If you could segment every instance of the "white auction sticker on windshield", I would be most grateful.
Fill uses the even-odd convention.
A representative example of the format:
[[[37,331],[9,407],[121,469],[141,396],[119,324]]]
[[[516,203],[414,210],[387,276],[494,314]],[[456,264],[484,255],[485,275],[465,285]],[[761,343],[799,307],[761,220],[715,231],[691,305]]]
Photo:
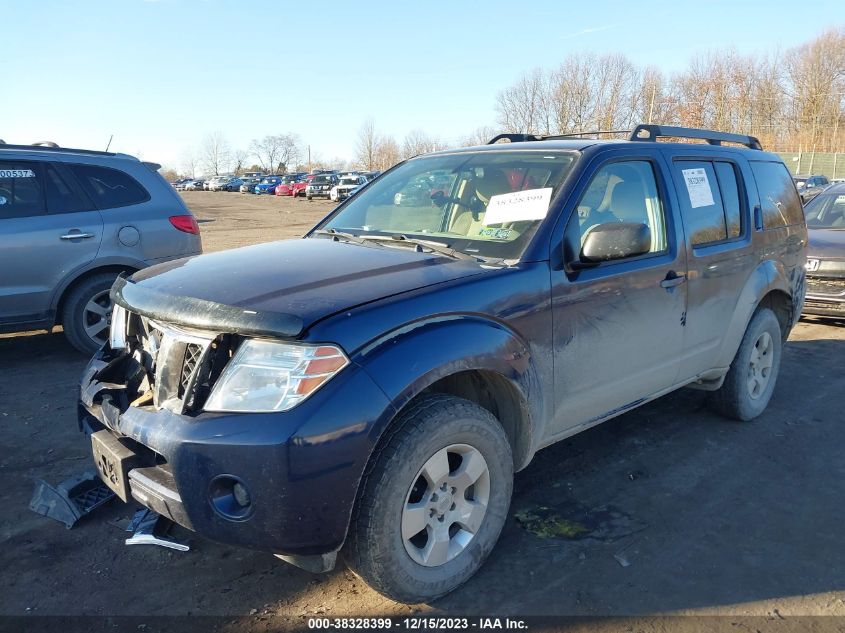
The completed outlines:
[[[682,172],[690,199],[690,203],[692,208],[704,207],[713,205],[714,201],[710,184],[706,172],[704,168],[697,168],[693,169],[683,169]]]
[[[33,171],[28,169],[0,169],[0,178],[34,178],[35,175]]]
[[[539,220],[545,218],[548,212],[551,198],[552,188],[544,188],[540,189],[533,189],[491,196],[483,221],[485,226],[510,222]]]

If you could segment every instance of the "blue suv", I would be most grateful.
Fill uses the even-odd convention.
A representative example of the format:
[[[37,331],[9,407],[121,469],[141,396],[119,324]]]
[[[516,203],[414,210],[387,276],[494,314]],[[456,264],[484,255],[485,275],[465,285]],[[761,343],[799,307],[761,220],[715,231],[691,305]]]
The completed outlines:
[[[706,390],[714,410],[741,421],[764,412],[777,382],[783,344],[800,315],[804,298],[807,231],[799,198],[785,165],[751,137],[699,130],[644,125],[623,140],[502,135],[488,145],[423,155],[398,164],[335,209],[302,239],[263,244],[155,266],[118,280],[111,293],[116,305],[109,344],[89,363],[82,380],[80,418],[106,482],[125,500],[132,499],[211,539],[269,552],[314,572],[332,569],[338,555],[367,583],[396,600],[417,603],[442,596],[473,576],[492,549],[507,518],[514,472],[525,468],[538,450],[683,386]],[[396,194],[428,181],[431,191],[396,204]],[[656,142],[661,137],[704,139],[705,143]]]

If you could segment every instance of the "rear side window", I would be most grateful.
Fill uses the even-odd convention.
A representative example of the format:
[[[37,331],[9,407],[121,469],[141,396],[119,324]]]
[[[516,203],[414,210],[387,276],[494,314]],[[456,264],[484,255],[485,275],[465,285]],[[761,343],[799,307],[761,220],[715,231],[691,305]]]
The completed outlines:
[[[47,164],[44,171],[44,187],[48,213],[69,213],[92,210],[93,206],[90,202],[86,201],[78,191],[71,187],[54,166]]]
[[[722,203],[721,194],[713,163],[709,161],[690,161],[684,160],[674,162],[675,176],[679,183],[681,204],[685,226],[692,246],[701,245],[727,240],[726,214]]]
[[[26,217],[44,214],[46,210],[41,182],[41,166],[37,163],[10,161],[0,161],[0,220],[10,218]]]
[[[717,161],[713,163],[717,178],[725,214],[727,225],[728,238],[732,239],[740,236],[742,229],[741,215],[742,211],[736,168],[732,163]]]
[[[781,163],[771,162],[749,161],[756,183],[761,202],[764,229],[800,224],[804,223],[804,216],[801,204],[791,177],[785,166]]]
[[[124,172],[114,169],[97,166],[80,164],[71,164],[70,168],[88,195],[100,209],[115,208],[144,202],[150,199],[149,193],[133,178]]]

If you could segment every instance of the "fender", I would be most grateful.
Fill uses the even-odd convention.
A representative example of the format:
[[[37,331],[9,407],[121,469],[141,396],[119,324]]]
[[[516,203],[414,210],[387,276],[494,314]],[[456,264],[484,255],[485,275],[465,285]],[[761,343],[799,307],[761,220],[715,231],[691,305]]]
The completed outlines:
[[[540,378],[541,373],[537,366],[543,356],[551,358],[550,354],[534,354],[529,345],[519,334],[502,322],[472,314],[448,314],[409,323],[389,332],[361,348],[351,360],[363,368],[384,393],[394,409],[399,411],[411,400],[440,379],[462,372],[475,370],[493,373],[514,388],[520,400],[520,418],[515,425],[515,466],[518,470],[528,464],[543,431],[542,426],[549,416]],[[372,442],[377,441],[387,424],[371,428]]]
[[[764,297],[773,289],[777,289],[772,280],[778,277],[776,267],[772,260],[765,260],[758,265],[749,276],[740,294],[730,321],[727,325],[718,357],[717,367],[728,368],[732,363],[748,325],[756,309]]]
[[[770,269],[769,290],[778,290],[792,298],[792,312],[789,316],[789,325],[790,329],[798,323],[802,311],[806,293],[806,270],[803,265],[806,255],[802,255],[799,265],[787,266],[780,260],[772,261]]]

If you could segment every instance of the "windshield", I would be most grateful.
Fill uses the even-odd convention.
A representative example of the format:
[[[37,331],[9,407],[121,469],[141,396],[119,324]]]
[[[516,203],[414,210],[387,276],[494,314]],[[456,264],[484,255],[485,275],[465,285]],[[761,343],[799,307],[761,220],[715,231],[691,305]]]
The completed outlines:
[[[314,177],[315,178],[311,181],[314,183],[327,183],[332,181],[334,179],[330,176],[323,175],[319,175]]]
[[[357,177],[353,178],[341,178],[339,182],[339,185],[357,185],[358,181]]]
[[[575,153],[555,151],[512,151],[502,150],[429,156],[410,160],[370,184],[320,227],[353,234],[399,235],[441,243],[466,254],[495,259],[518,259],[547,213],[550,203],[575,160]]]
[[[818,195],[806,204],[805,211],[808,228],[841,229],[845,229],[845,194],[825,194],[823,193]]]
[[[279,178],[263,178],[260,183],[261,184],[274,184],[279,182]]]

